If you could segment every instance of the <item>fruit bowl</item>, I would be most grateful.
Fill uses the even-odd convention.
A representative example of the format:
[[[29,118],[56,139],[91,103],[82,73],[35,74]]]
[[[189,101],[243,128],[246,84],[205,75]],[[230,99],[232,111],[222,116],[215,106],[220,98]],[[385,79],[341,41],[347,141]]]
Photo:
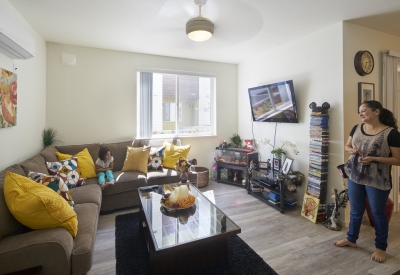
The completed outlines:
[[[196,202],[196,197],[194,196],[189,192],[188,197],[187,199],[179,200],[179,199],[175,202],[179,204],[179,206],[175,205],[172,205],[172,203],[168,201],[168,198],[162,198],[160,202],[161,206],[165,207],[168,210],[180,210],[189,208],[193,206]]]

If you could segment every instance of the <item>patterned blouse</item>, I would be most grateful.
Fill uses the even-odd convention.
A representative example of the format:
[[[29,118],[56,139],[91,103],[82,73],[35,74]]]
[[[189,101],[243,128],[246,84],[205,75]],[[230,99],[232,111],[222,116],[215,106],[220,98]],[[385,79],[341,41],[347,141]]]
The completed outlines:
[[[373,161],[366,164],[359,163],[358,160],[361,155],[356,155],[352,154],[345,166],[345,170],[350,180],[359,184],[374,187],[383,190],[388,190],[392,188],[391,177],[391,165]],[[371,156],[382,157],[390,157],[391,153],[388,141],[388,137],[392,130],[398,133],[394,128],[389,127],[374,135],[365,134],[362,128],[364,124],[361,124],[354,127],[352,133],[352,147],[356,147],[360,148],[363,157]]]

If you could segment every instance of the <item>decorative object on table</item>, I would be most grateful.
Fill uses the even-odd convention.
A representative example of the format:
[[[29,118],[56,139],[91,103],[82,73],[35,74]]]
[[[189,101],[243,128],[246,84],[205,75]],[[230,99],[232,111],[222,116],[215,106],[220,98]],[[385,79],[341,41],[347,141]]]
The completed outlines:
[[[364,101],[374,100],[375,98],[374,83],[370,83],[360,82],[358,84],[358,101],[357,112],[359,111],[358,108]]]
[[[289,158],[286,158],[284,163],[282,167],[282,174],[286,175],[288,174],[293,163],[293,159]]]
[[[1,68],[0,77],[0,103],[1,107],[0,112],[0,128],[12,127],[17,125],[17,74],[7,70]]]
[[[44,148],[51,145],[57,141],[59,141],[58,138],[58,131],[54,129],[51,127],[43,129],[42,134],[42,144]]]
[[[305,179],[305,175],[302,173],[298,171],[292,171],[292,173],[291,174],[286,176],[286,177],[288,181],[288,189],[291,193],[292,192],[296,191],[297,187],[301,186],[303,182]]]
[[[280,162],[281,160],[277,158],[274,158],[273,161],[273,170],[276,171],[280,171],[281,166],[281,162]]]
[[[241,148],[243,148],[242,142],[243,144],[243,142],[241,138],[238,134],[234,134],[232,135],[234,136],[230,137],[230,141],[231,141],[229,144],[230,147]]]
[[[166,193],[160,201],[161,205],[169,210],[176,210],[185,209],[190,207],[194,205],[196,201],[196,197],[191,194],[187,185],[183,184],[179,186],[174,188],[174,192],[172,193]]]
[[[253,143],[253,139],[246,139],[244,140],[246,148],[253,150],[254,150]]]
[[[255,164],[254,160],[251,160],[249,163],[248,173],[251,174],[253,170],[257,169],[257,165]]]
[[[320,201],[319,199],[313,196],[306,194],[304,196],[302,208],[301,212],[301,216],[302,216],[311,221],[314,223],[316,223],[317,216],[319,203]]]
[[[175,164],[175,170],[180,171],[181,173],[180,177],[181,181],[181,183],[186,183],[188,179],[188,174],[187,174],[189,167],[190,167],[197,164],[197,160],[195,159],[190,160],[190,161],[182,157],[180,157],[178,161]]]
[[[307,194],[319,199],[321,209],[325,209],[325,212],[317,212],[321,217],[319,218],[326,218],[326,202],[327,190],[328,168],[329,129],[328,125],[329,119],[328,111],[330,107],[330,103],[324,102],[320,107],[313,101],[309,106],[312,110],[310,117],[310,142],[309,146],[310,150],[308,180],[306,191]]]
[[[369,74],[373,71],[374,67],[374,59],[372,55],[369,51],[364,50],[362,51],[358,51],[355,56],[354,59],[354,66],[356,71],[360,76],[364,76]]]
[[[228,148],[228,142],[227,144],[226,140],[224,140],[220,143],[219,148],[222,149]]]

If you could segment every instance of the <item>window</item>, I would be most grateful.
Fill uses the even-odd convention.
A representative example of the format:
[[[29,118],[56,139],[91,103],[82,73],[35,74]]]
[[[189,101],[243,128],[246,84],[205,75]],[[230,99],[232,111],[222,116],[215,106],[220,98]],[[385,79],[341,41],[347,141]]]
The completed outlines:
[[[214,76],[210,75],[188,73],[182,72],[173,72],[157,70],[139,69],[137,71],[138,86],[137,91],[137,115],[138,119],[137,124],[137,138],[144,138],[170,137],[181,136],[204,136],[215,135],[215,122],[214,101],[216,80]]]

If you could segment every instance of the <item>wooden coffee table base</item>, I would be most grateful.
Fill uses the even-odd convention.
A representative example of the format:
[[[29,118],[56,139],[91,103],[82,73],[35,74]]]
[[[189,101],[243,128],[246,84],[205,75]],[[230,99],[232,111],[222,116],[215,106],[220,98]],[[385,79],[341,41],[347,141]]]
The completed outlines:
[[[143,218],[143,213],[141,213],[141,225],[144,231],[149,252],[150,260],[150,274],[187,274],[198,270],[216,265],[216,264],[228,261],[227,246],[226,237],[221,236],[220,238],[206,238],[185,244],[178,245],[173,247],[164,249],[160,251],[156,251],[150,235],[149,228]]]

